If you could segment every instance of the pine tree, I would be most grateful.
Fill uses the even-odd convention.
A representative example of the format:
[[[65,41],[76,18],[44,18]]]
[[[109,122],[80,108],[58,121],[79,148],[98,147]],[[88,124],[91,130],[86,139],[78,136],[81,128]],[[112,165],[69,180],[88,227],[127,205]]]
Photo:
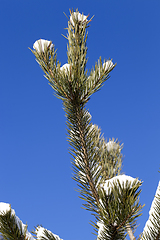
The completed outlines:
[[[98,91],[109,78],[110,72],[115,68],[116,64],[113,64],[112,60],[105,60],[99,59],[93,68],[88,72],[86,68],[87,60],[87,37],[88,33],[86,31],[92,19],[87,19],[90,17],[79,13],[77,9],[76,12],[70,10],[70,17],[68,20],[68,33],[65,37],[68,41],[67,50],[68,62],[62,66],[58,60],[56,51],[52,42],[42,39],[38,40],[34,43],[32,52],[35,56],[56,96],[62,101],[67,121],[68,140],[70,145],[69,153],[70,152],[74,175],[74,179],[77,183],[80,196],[83,201],[83,208],[90,211],[95,216],[95,221],[91,223],[96,231],[98,240],[108,240],[125,239],[128,233],[131,240],[135,239],[134,232],[137,226],[137,219],[141,214],[142,206],[139,201],[139,197],[142,183],[140,180],[122,174],[122,155],[121,151],[123,146],[117,140],[111,139],[107,142],[104,138],[99,127],[92,123],[92,118],[87,107],[87,103],[90,99],[92,94]],[[27,230],[27,225],[23,224],[9,204],[4,203],[0,203],[0,231],[4,239],[25,240],[23,239],[33,240],[34,238]],[[160,239],[160,182],[149,213],[149,218],[143,232],[138,239],[144,240]],[[35,238],[48,240],[60,240],[59,236],[46,229],[39,225],[34,232]]]

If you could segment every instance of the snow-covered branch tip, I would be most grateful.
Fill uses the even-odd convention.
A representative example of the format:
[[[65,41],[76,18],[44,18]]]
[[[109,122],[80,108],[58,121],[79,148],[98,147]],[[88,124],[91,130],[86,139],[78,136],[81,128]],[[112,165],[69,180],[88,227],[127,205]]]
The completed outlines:
[[[62,239],[58,236],[59,235],[54,234],[49,230],[45,229],[44,227],[38,226],[36,229],[35,233],[37,237],[37,240],[64,240]]]
[[[22,234],[25,239],[30,240],[35,240],[33,236],[31,234],[27,229],[27,225],[25,224],[16,216],[15,211],[16,210],[12,209],[10,204],[2,202],[0,202],[0,232],[1,232],[3,237],[8,238],[8,234],[9,235],[13,238],[11,229],[18,229],[19,231],[19,236],[20,235]],[[6,216],[9,212],[10,214],[10,219],[6,218]],[[18,234],[18,233],[14,233],[14,234]],[[12,222],[12,226],[11,224]]]

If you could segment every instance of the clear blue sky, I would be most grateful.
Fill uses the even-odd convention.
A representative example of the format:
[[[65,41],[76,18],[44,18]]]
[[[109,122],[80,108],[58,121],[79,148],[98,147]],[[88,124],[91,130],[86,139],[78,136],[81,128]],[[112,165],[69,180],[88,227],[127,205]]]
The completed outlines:
[[[155,193],[160,176],[158,172],[160,165],[160,69],[160,0],[154,0],[102,0],[80,0],[57,1],[51,0],[0,0],[0,30],[1,34],[0,41],[0,72],[1,76],[0,83],[0,159],[1,163],[0,186],[0,200],[11,204],[19,218],[25,223],[27,222],[30,231],[39,223],[65,240],[96,239],[91,233],[93,229],[88,223],[90,219],[90,213],[81,209],[82,201],[78,198],[78,194],[75,190],[76,184],[72,179],[70,159],[68,151],[69,146],[66,140],[66,129],[64,112],[62,108],[62,102],[53,96],[53,92],[28,47],[32,48],[34,42],[41,38],[52,40],[58,50],[58,58],[63,65],[67,61],[66,48],[67,41],[61,34],[66,34],[67,20],[63,12],[69,15],[69,8],[77,9],[85,14],[95,15],[89,29],[88,46],[88,63],[87,68],[91,68],[100,56],[104,59],[112,58],[118,64],[111,74],[111,78],[107,81],[102,89],[92,97],[88,105],[93,118],[93,123],[99,124],[106,139],[117,138],[124,144],[123,154],[124,154],[123,170],[126,174],[144,181],[142,188],[141,203],[146,205],[143,211],[143,215],[139,221],[140,226],[137,231],[137,235],[141,232],[148,217],[148,212]]]

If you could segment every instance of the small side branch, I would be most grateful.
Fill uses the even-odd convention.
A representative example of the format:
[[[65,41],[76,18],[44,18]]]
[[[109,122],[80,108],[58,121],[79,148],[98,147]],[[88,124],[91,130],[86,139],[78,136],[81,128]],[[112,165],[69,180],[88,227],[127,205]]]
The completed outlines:
[[[90,168],[88,162],[88,158],[86,149],[86,145],[85,143],[83,130],[81,126],[81,122],[79,114],[79,113],[78,109],[76,112],[77,116],[77,123],[80,135],[82,149],[84,157],[84,162],[86,169],[86,174],[90,187],[90,189],[98,205],[99,203],[99,197],[97,191],[95,187],[92,179],[90,175]]]

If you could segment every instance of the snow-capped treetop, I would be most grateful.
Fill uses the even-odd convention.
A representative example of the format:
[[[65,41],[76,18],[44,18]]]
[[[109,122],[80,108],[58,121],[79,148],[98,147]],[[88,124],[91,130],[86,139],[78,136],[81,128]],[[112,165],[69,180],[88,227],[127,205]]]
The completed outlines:
[[[11,205],[7,203],[1,202],[0,203],[0,215],[4,215],[9,211],[11,210],[11,214],[15,216],[15,220],[17,224],[17,225],[19,228],[20,230],[20,226],[22,226],[22,230],[23,234],[26,226],[26,225],[22,223],[22,221],[16,216],[15,211],[14,209],[11,209]],[[27,229],[26,235],[27,239],[30,240],[35,240],[31,234],[30,231],[29,233]]]
[[[70,17],[70,21],[73,26],[74,26],[74,20],[72,19],[75,19],[79,21],[79,22],[83,22],[83,21],[87,20],[87,16],[84,15],[78,12],[73,12]],[[74,18],[73,16],[74,14]]]
[[[33,45],[33,48],[39,52],[40,53],[44,52],[46,48],[47,49],[49,46],[51,50],[52,48],[53,50],[54,44],[53,46],[52,41],[44,40],[45,39],[41,39],[37,40]]]
[[[68,70],[69,72],[70,70],[70,64],[67,63],[63,65],[60,69],[60,70],[65,72],[66,74]]]
[[[132,184],[129,186],[132,187],[134,181],[137,180],[137,183],[141,182],[137,179],[130,176],[124,175],[119,175],[117,176],[116,176],[108,180],[107,179],[103,185],[104,191],[105,189],[107,196],[109,193],[109,189],[115,186],[113,185],[116,184],[118,185],[118,180],[120,184],[122,187],[123,185],[125,186],[127,182]]]
[[[57,240],[63,240],[57,235],[52,233],[51,231],[44,228],[40,226],[39,226],[36,228],[37,240],[43,239],[41,238],[45,238],[45,232],[46,230],[48,234],[52,236]]]
[[[103,67],[105,70],[106,71],[111,69],[114,65],[112,61],[111,60],[107,60],[104,64],[103,62]]]

